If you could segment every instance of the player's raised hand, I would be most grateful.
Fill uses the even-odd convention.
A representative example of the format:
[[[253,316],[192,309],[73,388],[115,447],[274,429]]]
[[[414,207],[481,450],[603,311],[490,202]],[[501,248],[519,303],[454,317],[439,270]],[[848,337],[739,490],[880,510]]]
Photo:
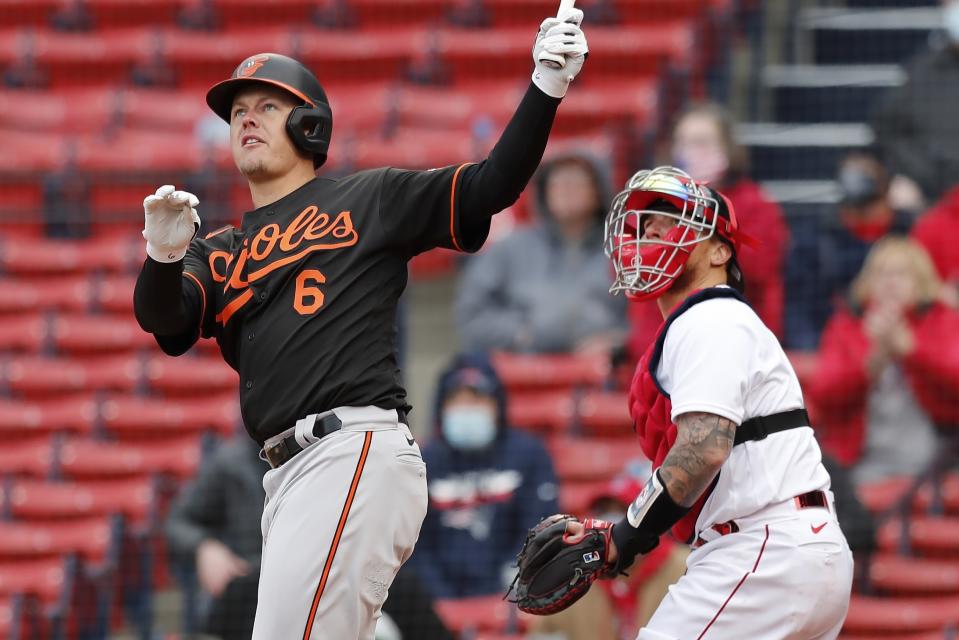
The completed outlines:
[[[588,46],[585,35],[580,26],[583,19],[583,11],[573,8],[564,8],[564,2],[557,17],[548,18],[543,21],[537,34],[533,49],[535,67],[532,78],[537,87],[548,95],[557,98],[564,97],[570,83],[580,71],[588,53]]]
[[[159,262],[175,262],[183,258],[191,241],[195,237],[200,225],[200,219],[195,208],[199,202],[197,197],[191,193],[177,190],[171,185],[163,185],[155,193],[144,198],[145,226],[142,234],[147,242],[147,252],[150,257]]]

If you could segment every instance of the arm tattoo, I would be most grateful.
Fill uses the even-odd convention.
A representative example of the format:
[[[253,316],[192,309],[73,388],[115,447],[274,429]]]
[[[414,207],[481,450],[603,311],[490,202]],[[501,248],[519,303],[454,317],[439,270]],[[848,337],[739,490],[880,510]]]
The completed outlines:
[[[678,432],[676,440],[660,468],[660,474],[666,489],[675,502],[684,506],[692,506],[716,475],[732,449],[737,425],[728,419],[710,413],[692,412],[679,416],[677,420]]]

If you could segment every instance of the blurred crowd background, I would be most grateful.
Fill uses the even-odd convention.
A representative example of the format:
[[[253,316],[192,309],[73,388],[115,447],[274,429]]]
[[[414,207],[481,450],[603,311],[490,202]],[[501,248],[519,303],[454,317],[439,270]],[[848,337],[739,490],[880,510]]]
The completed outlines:
[[[555,511],[617,519],[651,472],[633,437],[624,396],[633,369],[661,320],[655,307],[608,296],[611,270],[602,250],[602,221],[612,196],[637,169],[669,162],[728,194],[746,231],[761,242],[741,255],[750,303],[783,343],[796,370],[834,483],[840,520],[857,557],[857,580],[843,638],[956,639],[959,618],[959,0],[581,0],[591,55],[561,107],[542,168],[517,204],[495,218],[491,240],[475,257],[436,250],[413,259],[400,325],[402,362],[414,409],[411,420],[429,468],[430,507],[417,550],[392,588],[376,638],[488,640],[630,640],[684,568],[684,545],[665,541],[625,578],[595,585],[588,597],[563,614],[533,621],[501,599],[527,528]],[[132,284],[144,256],[140,202],[163,183],[197,193],[205,230],[236,222],[251,206],[248,189],[230,160],[226,126],[206,108],[203,93],[249,55],[268,50],[295,56],[315,70],[331,99],[335,121],[327,175],[384,165],[425,168],[484,158],[528,85],[534,29],[557,9],[556,0],[0,0],[0,438],[0,639],[249,638],[255,605],[264,465],[239,423],[236,377],[207,340],[183,358],[166,358],[132,318]]]

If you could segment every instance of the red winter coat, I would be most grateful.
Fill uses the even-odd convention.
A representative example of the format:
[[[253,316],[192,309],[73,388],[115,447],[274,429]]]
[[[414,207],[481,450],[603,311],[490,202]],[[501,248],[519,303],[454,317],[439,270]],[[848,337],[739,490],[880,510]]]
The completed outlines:
[[[866,438],[865,421],[870,385],[866,364],[871,345],[861,317],[841,310],[827,324],[821,343],[817,371],[805,389],[817,410],[817,434],[822,445],[845,465],[854,464],[861,458]],[[905,375],[918,403],[937,425],[959,425],[959,313],[936,302],[927,309],[913,313],[909,320],[915,339],[915,350],[901,361]]]
[[[758,241],[756,248],[742,246],[738,259],[747,283],[746,296],[752,306],[765,325],[778,337],[783,337],[783,319],[784,296],[783,274],[789,239],[789,232],[779,205],[769,200],[756,182],[744,179],[720,190],[732,201],[741,229]],[[635,360],[642,356],[647,346],[654,338],[662,319],[658,306],[650,302],[631,302],[627,308],[631,328],[627,346],[631,357]]]
[[[959,249],[956,245],[956,240],[959,236],[959,186],[944,195],[913,227],[912,236],[925,247],[933,261],[941,278],[946,281],[959,282]]]

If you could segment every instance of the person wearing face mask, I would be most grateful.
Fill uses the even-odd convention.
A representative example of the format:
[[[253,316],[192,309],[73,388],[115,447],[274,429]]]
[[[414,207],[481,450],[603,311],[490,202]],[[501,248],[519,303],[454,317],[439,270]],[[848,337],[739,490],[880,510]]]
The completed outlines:
[[[629,570],[629,574],[610,580],[597,581],[589,592],[570,608],[552,615],[532,618],[530,640],[634,640],[639,630],[647,623],[672,584],[678,581],[686,569],[685,562],[690,550],[683,545],[664,540],[659,546],[639,559]],[[629,505],[642,490],[652,472],[652,465],[646,459],[636,459],[620,474],[598,489],[589,500],[588,516],[615,523],[623,518]]]
[[[837,174],[840,198],[836,217],[806,216],[794,224],[792,245],[787,265],[785,340],[788,347],[795,349],[816,349],[821,333],[837,301],[841,300],[862,266],[867,253],[875,242],[886,234],[906,234],[915,218],[907,211],[894,209],[890,197],[889,177],[878,158],[867,151],[853,151],[841,160]]]
[[[959,181],[959,129],[955,114],[955,105],[959,103],[959,0],[941,0],[943,32],[930,39],[930,45],[918,54],[908,67],[906,83],[887,91],[873,115],[873,127],[884,158],[894,176],[897,205],[918,210],[927,202],[933,202]]]
[[[756,241],[755,246],[744,247],[738,258],[747,283],[745,294],[757,314],[776,336],[782,338],[784,326],[783,321],[784,289],[783,276],[789,238],[789,232],[780,207],[769,199],[756,182],[749,179],[746,150],[734,140],[734,120],[725,108],[715,103],[704,102],[692,105],[678,117],[673,129],[669,153],[671,165],[683,170],[695,179],[723,192],[734,205],[742,229]],[[627,349],[633,360],[639,358],[655,335],[662,319],[655,306],[632,303],[629,307],[630,332]]]
[[[510,428],[506,422],[507,400],[504,388],[487,357],[480,355],[459,355],[439,377],[436,393],[434,435],[421,449],[428,472],[429,507],[411,562],[426,587],[435,598],[454,598],[501,593],[512,577],[515,551],[525,538],[527,530],[542,518],[558,510],[558,485],[551,459],[543,445],[532,435]]]
[[[939,447],[936,426],[959,425],[959,313],[939,302],[940,281],[926,252],[913,240],[892,236],[875,243],[852,287],[850,308],[838,311],[824,331],[817,369],[807,392],[819,410],[818,438],[840,463],[851,467],[855,483],[870,482],[894,475],[915,475],[927,469]]]

